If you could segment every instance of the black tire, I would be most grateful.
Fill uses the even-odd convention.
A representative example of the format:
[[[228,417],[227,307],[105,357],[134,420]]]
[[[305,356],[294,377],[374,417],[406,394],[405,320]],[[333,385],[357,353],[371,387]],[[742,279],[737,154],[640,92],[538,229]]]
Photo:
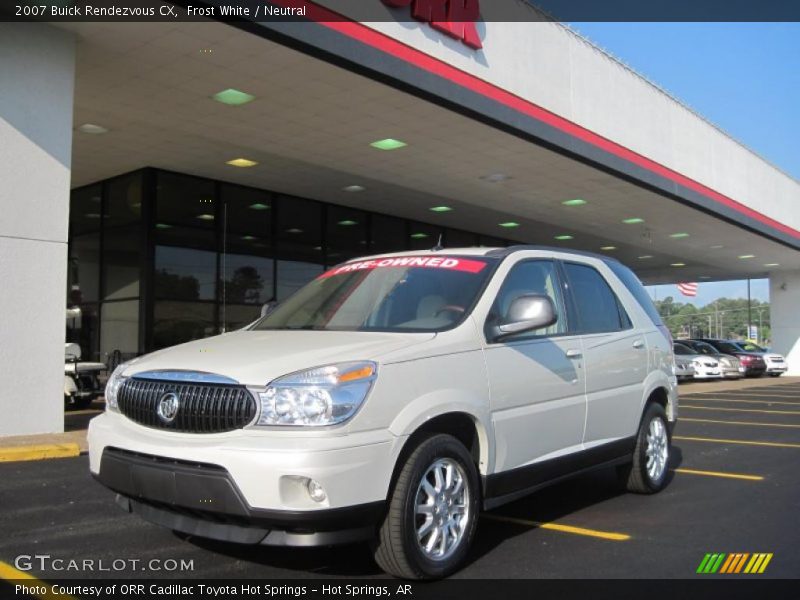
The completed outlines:
[[[87,396],[89,397],[76,398],[74,402],[74,408],[77,410],[83,410],[89,408],[94,400],[96,396]]]
[[[775,373],[770,373],[768,374],[772,377],[779,377],[783,374],[778,372],[777,372]]]
[[[401,467],[389,498],[387,513],[378,532],[378,537],[374,547],[374,557],[377,563],[384,571],[400,578],[418,580],[443,578],[456,571],[465,559],[475,534],[480,506],[479,479],[473,460],[466,448],[453,436],[442,434],[434,434],[419,442]],[[417,519],[416,507],[418,494],[422,493],[422,479],[437,462],[442,460],[453,461],[460,467],[468,508],[461,536],[451,552],[443,558],[433,559],[425,554],[417,539]],[[438,518],[432,513],[431,519]]]
[[[621,468],[619,472],[627,490],[634,493],[645,494],[653,494],[662,490],[668,483],[669,464],[671,453],[671,434],[664,407],[654,402],[647,406],[642,417],[637,435],[631,463]],[[655,420],[660,421],[666,436],[666,460],[663,469],[657,477],[652,477],[648,471],[647,464],[648,436],[650,432],[651,424]]]

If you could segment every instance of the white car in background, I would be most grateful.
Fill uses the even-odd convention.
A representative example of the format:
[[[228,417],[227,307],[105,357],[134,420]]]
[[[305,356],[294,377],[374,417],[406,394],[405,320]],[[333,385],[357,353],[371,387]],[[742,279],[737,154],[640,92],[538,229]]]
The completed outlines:
[[[746,341],[732,341],[733,344],[742,349],[742,351],[760,354],[763,358],[766,364],[766,374],[770,376],[777,377],[781,375],[787,371],[788,367],[785,357],[780,354],[772,352],[752,342]]]
[[[717,358],[697,353],[687,346],[676,341],[673,346],[677,364],[678,357],[690,361],[694,371],[693,376],[694,379],[718,379],[722,378],[722,368]]]

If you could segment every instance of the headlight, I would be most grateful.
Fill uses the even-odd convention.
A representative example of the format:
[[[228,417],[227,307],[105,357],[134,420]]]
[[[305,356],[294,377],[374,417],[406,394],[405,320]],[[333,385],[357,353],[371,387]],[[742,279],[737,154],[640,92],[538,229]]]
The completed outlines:
[[[261,408],[260,416],[256,425],[263,426],[286,425],[291,426],[327,426],[341,423],[352,417],[364,401],[377,375],[377,365],[371,361],[343,363],[320,367],[288,375],[277,379],[270,383],[265,392],[259,393]]]
[[[122,372],[128,367],[130,363],[125,363],[118,366],[113,372],[110,378],[108,379],[105,390],[105,398],[106,408],[110,410],[118,410],[117,396],[120,388],[127,378],[122,376]]]

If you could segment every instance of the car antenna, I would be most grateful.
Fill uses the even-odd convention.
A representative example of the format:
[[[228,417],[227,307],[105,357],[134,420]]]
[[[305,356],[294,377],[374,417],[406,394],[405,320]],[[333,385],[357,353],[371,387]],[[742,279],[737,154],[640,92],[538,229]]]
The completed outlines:
[[[444,234],[440,233],[437,243],[437,244],[430,250],[435,252],[440,251],[444,249],[443,242],[443,235]]]

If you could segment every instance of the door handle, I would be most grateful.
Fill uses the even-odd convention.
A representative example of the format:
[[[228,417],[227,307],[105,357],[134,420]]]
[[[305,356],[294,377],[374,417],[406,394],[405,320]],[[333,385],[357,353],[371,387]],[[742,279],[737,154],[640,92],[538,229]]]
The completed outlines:
[[[633,342],[633,347],[637,349],[640,349],[644,347],[644,342],[641,340],[637,340]]]
[[[579,358],[583,355],[582,354],[581,350],[575,349],[570,349],[566,351],[566,356],[569,358]]]

